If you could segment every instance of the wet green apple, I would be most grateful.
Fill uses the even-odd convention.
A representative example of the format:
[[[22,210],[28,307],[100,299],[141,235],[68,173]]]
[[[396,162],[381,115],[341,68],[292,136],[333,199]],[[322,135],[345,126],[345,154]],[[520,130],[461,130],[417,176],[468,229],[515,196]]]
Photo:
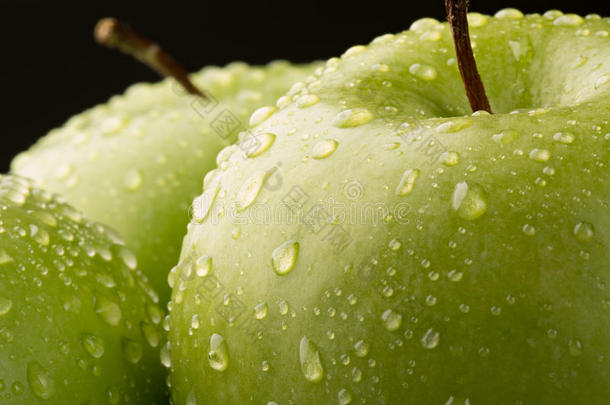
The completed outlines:
[[[0,175],[0,402],[10,404],[161,404],[166,403],[163,367],[159,363],[160,340],[164,340],[160,324],[164,314],[157,304],[159,298],[137,268],[135,256],[124,245],[114,231],[84,218],[81,213],[58,197],[31,186],[31,182],[18,177]]]
[[[495,114],[471,112],[458,70],[448,25],[431,19],[418,20],[406,32],[381,36],[367,46],[354,46],[338,58],[330,59],[315,80],[297,84],[251,129],[265,147],[251,157],[234,145],[219,154],[220,168],[214,171],[197,201],[207,201],[199,223],[191,224],[182,248],[181,261],[169,278],[173,285],[170,320],[171,384],[174,404],[335,404],[483,404],[606,404],[610,395],[610,169],[610,22],[594,14],[585,18],[556,11],[526,16],[512,8],[491,16],[469,14],[475,56]]]
[[[256,109],[271,103],[288,90],[292,83],[312,72],[316,65],[294,66],[284,62],[276,62],[264,67],[251,67],[241,63],[234,63],[224,68],[208,67],[191,76],[194,83],[208,95],[207,99],[186,95],[172,79],[156,84],[135,84],[125,93],[72,118],[63,126],[50,132],[28,151],[18,156],[12,164],[12,172],[33,179],[46,189],[60,194],[92,219],[113,227],[124,237],[127,245],[137,256],[142,269],[165,303],[169,298],[166,274],[176,262],[189,218],[189,203],[200,192],[203,176],[216,165],[215,158],[219,150],[235,141],[239,132],[245,128],[249,116]]]

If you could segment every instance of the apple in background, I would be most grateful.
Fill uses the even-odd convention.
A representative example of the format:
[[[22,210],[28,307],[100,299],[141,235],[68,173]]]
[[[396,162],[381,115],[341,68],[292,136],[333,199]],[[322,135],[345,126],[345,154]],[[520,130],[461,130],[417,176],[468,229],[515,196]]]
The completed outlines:
[[[178,259],[180,246],[189,218],[189,203],[201,190],[204,175],[216,166],[215,156],[222,148],[235,142],[238,133],[246,127],[249,115],[258,108],[272,103],[289,88],[293,82],[310,74],[317,65],[294,66],[280,60],[263,67],[252,67],[242,63],[233,63],[224,68],[208,67],[191,76],[192,82],[207,93],[207,99],[185,94],[173,80],[169,79],[157,84],[135,84],[125,94],[113,97],[107,104],[99,105],[70,119],[63,127],[53,130],[28,151],[21,154],[12,162],[12,172],[33,179],[46,189],[60,194],[89,217],[114,228],[125,238],[126,244],[137,256],[142,270],[165,303],[170,298],[166,275]]]
[[[427,18],[415,22],[407,32],[380,36],[369,45],[352,47],[339,58],[331,58],[317,78],[297,85],[277,102],[280,109],[250,128],[267,146],[253,157],[234,146],[219,155],[221,167],[212,172],[201,197],[208,207],[190,227],[182,247],[181,262],[169,277],[173,285],[169,339],[172,396],[175,404],[239,403],[500,404],[606,404],[610,395],[610,170],[610,22],[596,15],[580,16],[553,11],[537,16],[506,8],[492,17],[474,13],[468,15],[476,58],[494,114],[471,113],[458,70],[449,25]]]
[[[14,404],[116,404],[121,403],[144,404],[167,404],[165,393],[165,373],[159,362],[159,347],[165,338],[160,326],[164,313],[157,304],[159,298],[137,268],[135,256],[123,244],[114,232],[83,217],[81,213],[58,197],[33,187],[30,182],[18,177],[0,175],[0,402]]]

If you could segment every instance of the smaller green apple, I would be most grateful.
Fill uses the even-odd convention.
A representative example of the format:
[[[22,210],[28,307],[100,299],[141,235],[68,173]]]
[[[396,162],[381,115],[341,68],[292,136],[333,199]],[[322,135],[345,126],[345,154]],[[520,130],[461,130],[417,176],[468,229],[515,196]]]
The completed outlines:
[[[159,345],[164,338],[160,325],[165,313],[157,306],[158,297],[137,268],[135,256],[125,247],[117,234],[104,226],[88,221],[75,209],[56,196],[31,186],[29,181],[17,177],[0,175],[0,403],[21,404],[159,404],[166,403],[164,373],[159,361]]]

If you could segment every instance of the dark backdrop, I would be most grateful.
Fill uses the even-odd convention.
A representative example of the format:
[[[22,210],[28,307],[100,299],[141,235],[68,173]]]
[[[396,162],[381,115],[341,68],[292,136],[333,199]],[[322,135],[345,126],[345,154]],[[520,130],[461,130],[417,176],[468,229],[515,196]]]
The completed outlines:
[[[154,73],[128,57],[96,45],[91,34],[95,22],[106,15],[119,17],[163,45],[191,71],[209,64],[223,65],[235,59],[255,64],[279,58],[300,62],[337,56],[354,43],[366,43],[380,34],[405,30],[413,20],[425,16],[444,18],[443,0],[362,1],[333,1],[294,0],[272,1],[202,0],[187,3],[175,0],[141,2],[124,0],[95,2],[83,1],[81,5],[60,4],[56,1],[0,0],[0,36],[2,45],[0,61],[1,94],[0,143],[0,173],[7,171],[12,155],[26,148],[51,128],[62,124],[68,117],[123,91],[132,82],[158,80]],[[490,14],[504,7],[516,7],[525,12],[543,12],[549,9],[560,9],[565,12],[610,14],[610,6],[607,1],[591,0],[471,0],[470,9]]]

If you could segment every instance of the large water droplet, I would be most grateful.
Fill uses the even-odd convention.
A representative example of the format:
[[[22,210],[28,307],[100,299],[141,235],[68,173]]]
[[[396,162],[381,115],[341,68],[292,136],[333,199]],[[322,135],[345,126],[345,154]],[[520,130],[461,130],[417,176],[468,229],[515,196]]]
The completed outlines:
[[[272,252],[272,267],[276,274],[280,275],[280,276],[288,274],[295,266],[299,252],[299,243],[293,240],[290,240],[283,243]]]
[[[12,300],[0,293],[0,316],[7,315],[5,314],[9,313],[13,305],[13,304]]]
[[[446,151],[441,154],[440,159],[440,160],[443,165],[451,167],[457,165],[459,162],[460,156],[458,152],[452,151]]]
[[[482,216],[487,211],[488,205],[488,201],[487,194],[483,188],[483,187],[475,183],[460,182],[456,186],[452,196],[452,207],[461,218],[468,220],[474,220]]]
[[[276,140],[276,135],[272,133],[268,133],[257,134],[250,136],[246,141],[246,145],[243,146],[246,148],[246,157],[253,158],[258,156],[269,149]]]
[[[104,341],[101,338],[91,334],[83,334],[81,342],[86,351],[94,358],[100,358],[103,356],[105,349]]]
[[[338,146],[338,142],[332,139],[329,139],[318,142],[313,148],[312,151],[312,157],[315,159],[323,159],[333,154]]]
[[[524,16],[522,12],[514,8],[506,8],[496,12],[495,17],[499,19],[509,19],[513,20],[522,19]]]
[[[212,266],[212,258],[209,256],[203,256],[198,258],[195,262],[195,271],[198,277],[205,277],[210,273]]]
[[[30,361],[27,366],[27,379],[30,387],[35,396],[41,399],[48,399],[55,394],[55,382],[50,373],[37,361]]]
[[[553,24],[557,26],[567,26],[572,27],[581,25],[584,21],[584,19],[578,15],[574,14],[567,14],[557,17],[553,22]]]
[[[488,17],[479,13],[473,12],[472,13],[468,13],[467,17],[469,26],[474,28],[476,27],[480,27],[486,24],[488,20]]]
[[[259,125],[270,117],[278,108],[274,106],[264,106],[254,111],[251,116],[249,122],[250,126],[255,126]]]
[[[537,162],[546,162],[550,159],[551,155],[550,151],[549,151],[545,149],[540,149],[536,148],[531,150],[529,154],[529,158]]]
[[[352,395],[350,391],[346,389],[341,389],[338,393],[338,404],[341,405],[349,405],[352,401]]]
[[[302,373],[309,382],[316,383],[320,382],[324,375],[324,371],[317,346],[305,336],[300,341],[299,357]]]
[[[437,72],[435,68],[431,66],[423,64],[416,63],[409,66],[409,72],[418,79],[426,81],[431,81],[437,78]]]
[[[354,346],[354,348],[356,356],[360,357],[364,357],[368,355],[369,349],[369,344],[363,340],[359,340]]]
[[[579,222],[574,228],[573,233],[576,238],[577,239],[582,242],[587,242],[593,239],[594,235],[594,228],[591,224],[584,222]],[[1,309],[0,311],[1,316]],[[0,307],[1,308],[1,303]]]
[[[217,334],[213,334],[210,339],[208,354],[209,365],[215,370],[221,372],[227,369],[229,362],[229,355],[228,348],[227,344],[225,340],[221,335]]]
[[[13,258],[4,250],[0,250],[0,265],[2,265],[13,261]]]
[[[254,317],[259,320],[263,319],[267,316],[268,312],[268,306],[265,302],[261,302],[254,307]]]
[[[219,190],[219,187],[209,187],[199,196],[194,199],[193,204],[193,218],[197,223],[202,223],[208,215],[213,205]]]
[[[319,102],[320,100],[321,99],[317,96],[312,94],[308,94],[300,97],[296,100],[296,103],[299,108],[305,108],[313,105]]]
[[[237,195],[237,207],[238,211],[243,211],[253,203],[257,197],[261,190],[263,185],[269,174],[267,171],[258,171],[247,180],[242,186],[239,191]]]
[[[356,108],[352,109],[345,110],[336,115],[332,122],[335,127],[343,128],[347,128],[356,127],[367,123],[371,121],[374,117],[372,113],[366,109],[362,108]]]
[[[100,296],[95,298],[95,310],[108,325],[117,326],[120,322],[122,317],[122,313],[119,305],[104,296]]]
[[[407,169],[404,173],[396,189],[396,194],[399,196],[405,196],[411,193],[413,190],[415,182],[418,177],[420,173],[420,169]]]
[[[123,355],[127,361],[133,364],[137,364],[141,359],[143,355],[143,351],[142,344],[138,341],[130,339],[125,338],[122,343],[122,347]]]
[[[381,318],[385,328],[389,331],[395,331],[401,327],[403,318],[401,314],[389,309],[382,314]]]
[[[431,327],[430,329],[428,329],[424,335],[421,340],[422,346],[427,349],[433,349],[437,347],[440,341],[440,333]]]

